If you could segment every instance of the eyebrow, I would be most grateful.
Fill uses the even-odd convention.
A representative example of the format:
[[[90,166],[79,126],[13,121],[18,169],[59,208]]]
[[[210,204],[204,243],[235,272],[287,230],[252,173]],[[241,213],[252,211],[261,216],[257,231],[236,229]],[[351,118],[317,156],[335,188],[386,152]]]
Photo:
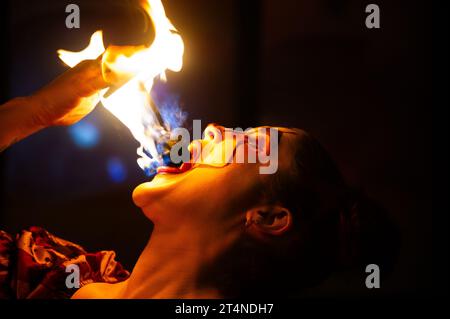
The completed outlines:
[[[276,129],[279,133],[296,134],[297,136],[298,132],[293,129],[281,127],[262,126],[254,128],[252,128],[242,133],[246,133],[245,134],[258,132],[258,130],[262,129],[266,130],[269,129]]]
[[[265,130],[265,135],[268,136],[269,136],[267,129],[269,129],[269,133],[271,129],[276,129],[278,132],[278,143],[280,143],[282,138],[284,134],[287,134],[298,135],[298,132],[293,129],[289,128],[280,127],[262,126],[261,127],[253,128],[247,131],[245,131],[243,132],[245,137],[247,137],[247,134],[252,133],[258,133],[258,130],[263,129]]]

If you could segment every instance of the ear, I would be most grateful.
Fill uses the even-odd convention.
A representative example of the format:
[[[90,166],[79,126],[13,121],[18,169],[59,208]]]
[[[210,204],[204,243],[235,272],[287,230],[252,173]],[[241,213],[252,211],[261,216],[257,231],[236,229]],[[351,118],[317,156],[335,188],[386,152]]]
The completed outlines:
[[[255,235],[260,236],[265,234],[274,236],[281,235],[285,233],[289,230],[292,225],[292,215],[290,211],[286,208],[282,206],[278,205],[264,205],[251,209],[246,212],[246,227],[249,232]]]

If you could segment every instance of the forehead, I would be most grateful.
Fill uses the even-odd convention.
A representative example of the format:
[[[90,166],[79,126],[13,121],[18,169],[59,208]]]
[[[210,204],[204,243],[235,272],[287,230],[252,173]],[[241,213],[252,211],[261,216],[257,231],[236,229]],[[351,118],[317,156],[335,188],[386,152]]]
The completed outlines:
[[[278,173],[283,175],[287,173],[290,174],[295,171],[294,165],[294,161],[295,155],[299,146],[299,140],[304,136],[305,132],[302,130],[295,128],[278,127],[270,126],[261,126],[250,130],[248,134],[252,134],[253,131],[256,134],[266,134],[269,136],[271,130],[276,130],[278,134],[278,142],[276,146],[278,149]]]

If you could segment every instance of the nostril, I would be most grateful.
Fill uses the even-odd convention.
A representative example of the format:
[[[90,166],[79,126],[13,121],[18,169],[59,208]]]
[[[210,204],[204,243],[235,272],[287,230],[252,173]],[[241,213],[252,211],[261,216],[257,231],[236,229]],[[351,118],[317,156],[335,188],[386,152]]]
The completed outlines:
[[[222,142],[223,139],[225,134],[225,127],[219,125],[213,124],[209,124],[206,128],[204,132],[204,139],[207,139],[214,142],[214,143],[218,143]]]
[[[221,136],[224,137],[225,131],[226,130],[225,127],[219,125],[215,125],[216,129],[220,132]]]

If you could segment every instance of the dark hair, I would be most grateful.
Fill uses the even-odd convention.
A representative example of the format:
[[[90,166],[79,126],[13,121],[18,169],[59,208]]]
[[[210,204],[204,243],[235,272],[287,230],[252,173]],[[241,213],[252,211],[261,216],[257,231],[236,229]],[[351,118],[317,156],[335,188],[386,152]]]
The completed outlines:
[[[362,273],[368,264],[377,264],[383,271],[392,269],[397,251],[398,237],[396,229],[390,221],[386,212],[377,204],[359,192],[353,190],[346,185],[335,163],[317,140],[304,131],[298,130],[295,138],[283,139],[283,143],[288,143],[294,154],[290,171],[279,169],[277,173],[266,177],[262,197],[265,202],[281,203],[293,213],[293,226],[289,232],[282,236],[264,242],[247,234],[209,268],[207,280],[214,280],[225,296],[241,296],[296,295],[304,288],[316,285],[336,270],[358,268]]]
[[[275,201],[280,201],[293,213],[294,226],[287,245],[292,255],[287,261],[293,265],[293,271],[301,269],[306,274],[298,274],[297,279],[301,281],[297,287],[315,285],[337,270],[355,270],[364,273],[365,267],[370,264],[378,265],[384,274],[390,273],[395,264],[399,246],[399,232],[386,210],[359,190],[355,190],[347,185],[337,166],[328,153],[316,139],[302,130],[297,130],[297,137],[291,141],[294,153],[291,172],[281,171],[271,178],[268,197]]]

